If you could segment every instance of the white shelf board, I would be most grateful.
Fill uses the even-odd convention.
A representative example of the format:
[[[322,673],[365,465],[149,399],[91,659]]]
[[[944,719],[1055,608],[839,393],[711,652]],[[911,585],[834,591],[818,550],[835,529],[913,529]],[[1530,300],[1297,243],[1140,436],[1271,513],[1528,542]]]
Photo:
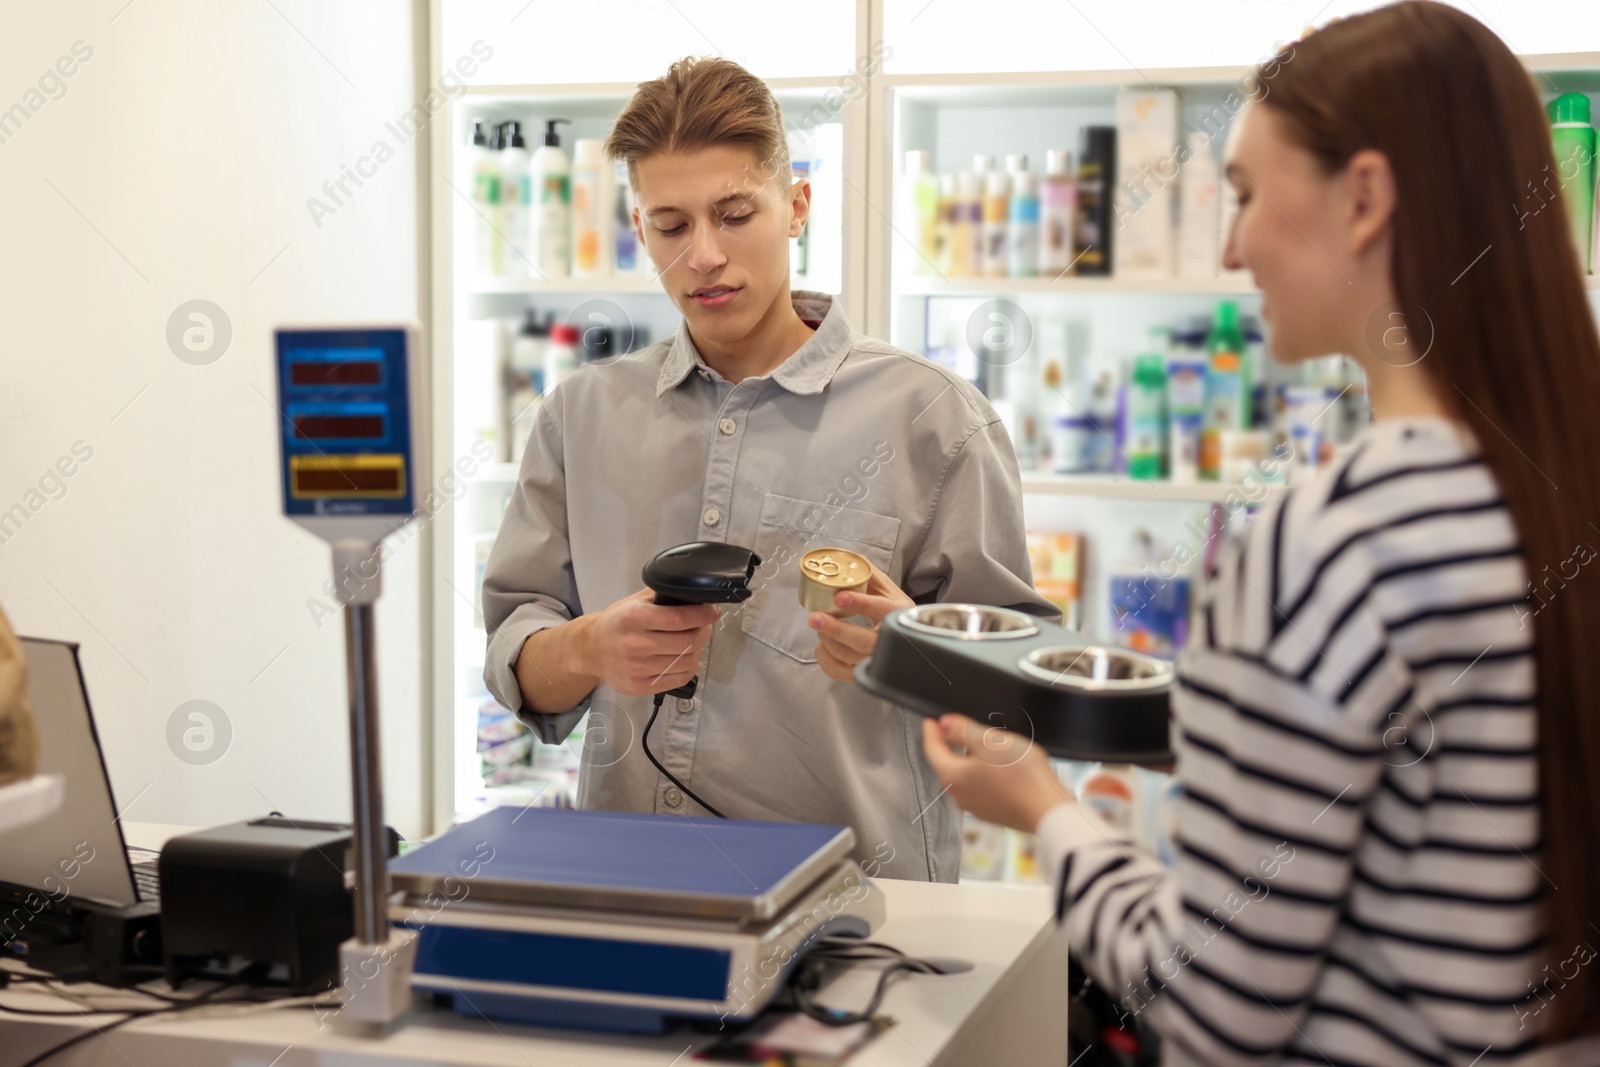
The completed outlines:
[[[1258,292],[1247,274],[1236,276],[1220,276],[1209,278],[1124,278],[1068,275],[1055,277],[942,277],[931,275],[909,275],[896,278],[892,287],[895,295],[928,296],[944,295],[1037,294],[1252,294]]]
[[[1168,68],[881,74],[873,78],[874,89],[890,89],[904,99],[954,106],[1024,106],[1041,102],[1040,89],[1051,97],[1097,99],[1100,92],[1135,86],[1232,88],[1255,74],[1255,66],[1221,66]],[[1519,59],[1527,69],[1548,75],[1566,75],[1558,80],[1563,91],[1595,91],[1600,88],[1600,51],[1520,55]],[[1549,84],[1540,83],[1537,87],[1543,95],[1553,92]]]
[[[658,279],[639,276],[613,276],[609,277],[573,277],[549,279],[533,277],[505,277],[468,279],[466,289],[473,294],[494,295],[515,293],[610,294],[665,294]]]
[[[1042,472],[1024,472],[1021,479],[1024,495],[1052,495],[1178,502],[1201,502],[1222,503],[1230,492],[1245,492],[1264,501],[1272,499],[1286,491],[1284,486],[1254,486],[1247,490],[1236,483],[1207,482],[1175,483],[1164,480],[1136,480],[1114,475],[1059,475]]]
[[[1234,85],[1254,71],[1248,66],[1218,66],[1210,67],[1152,69],[1142,72],[1133,69],[879,75],[873,79],[875,87],[891,89],[905,99],[944,104],[1025,105],[1036,102],[1035,90],[1059,90],[1071,97],[1082,91],[1094,96],[1126,86],[1151,84],[1166,87]]]
[[[638,82],[598,82],[583,83],[510,83],[471,85],[454,95],[475,103],[486,101],[511,101],[557,99],[626,101],[638,90]],[[840,89],[838,76],[779,78],[764,79],[775,96],[820,96]]]
[[[1260,293],[1245,273],[1237,276],[1221,275],[1209,278],[1120,279],[1114,276],[1097,277],[1068,275],[1056,278],[966,277],[941,277],[929,275],[908,275],[895,278],[892,291],[894,296],[953,296],[1053,294],[1093,294],[1252,295]],[[1600,273],[1584,276],[1585,287],[1590,291],[1600,291]]]

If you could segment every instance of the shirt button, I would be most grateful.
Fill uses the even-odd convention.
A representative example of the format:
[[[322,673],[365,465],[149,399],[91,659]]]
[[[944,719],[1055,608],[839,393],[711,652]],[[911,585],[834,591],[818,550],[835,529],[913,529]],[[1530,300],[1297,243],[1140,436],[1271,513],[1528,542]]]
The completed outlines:
[[[722,419],[720,423],[720,429],[723,435],[731,435],[735,433],[737,428],[737,424],[735,420],[730,417]]]
[[[706,526],[715,526],[719,522],[720,516],[720,512],[714,507],[706,509],[704,513],[703,520]]]
[[[681,806],[683,798],[681,792],[675,787],[669,787],[664,794],[664,799],[668,806],[675,808]]]
[[[677,702],[677,707],[680,713],[687,714],[692,711],[693,705],[693,700],[686,698],[680,698]]]

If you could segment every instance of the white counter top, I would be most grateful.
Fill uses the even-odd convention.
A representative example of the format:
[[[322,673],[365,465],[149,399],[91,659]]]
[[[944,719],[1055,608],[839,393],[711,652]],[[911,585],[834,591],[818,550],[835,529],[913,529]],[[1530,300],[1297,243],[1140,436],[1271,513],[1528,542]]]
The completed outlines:
[[[913,955],[972,962],[972,971],[945,976],[903,975],[890,982],[881,1009],[898,1023],[849,1061],[862,1067],[1065,1063],[1066,943],[1053,923],[1048,892],[1041,888],[980,884],[953,885],[877,880],[887,899],[888,921],[873,937]],[[472,1020],[420,1001],[406,1016],[380,1033],[363,1035],[329,1021],[319,1028],[318,1013],[308,1008],[273,1009],[230,1018],[149,1018],[85,1041],[49,1061],[48,1067],[119,1065],[295,1067],[470,1064],[497,1067],[585,1067],[598,1064],[667,1067],[712,1039],[686,1031],[657,1037],[623,1037]],[[9,1033],[5,1055],[19,1062],[93,1024],[101,1027],[119,1015],[77,1015],[61,1020],[0,1014]],[[843,1007],[862,1006],[870,993],[875,970],[843,973],[819,999]],[[72,1010],[52,994],[32,989],[0,992],[0,1004],[19,1008]],[[125,833],[130,846],[153,848],[186,828],[129,823]]]

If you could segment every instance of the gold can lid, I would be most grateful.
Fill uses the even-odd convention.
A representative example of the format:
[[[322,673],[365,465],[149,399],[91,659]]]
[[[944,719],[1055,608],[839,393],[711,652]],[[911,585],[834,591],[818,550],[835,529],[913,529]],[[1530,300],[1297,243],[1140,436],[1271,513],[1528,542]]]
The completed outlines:
[[[805,553],[800,560],[801,572],[812,581],[825,586],[837,588],[851,588],[863,585],[869,580],[872,570],[870,562],[858,554],[843,549],[820,548]]]

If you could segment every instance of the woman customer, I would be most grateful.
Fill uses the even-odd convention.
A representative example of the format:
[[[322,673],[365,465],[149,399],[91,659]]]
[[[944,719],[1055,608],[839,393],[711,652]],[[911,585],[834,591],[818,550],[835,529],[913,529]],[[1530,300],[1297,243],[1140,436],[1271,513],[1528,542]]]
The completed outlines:
[[[1348,353],[1366,370],[1375,422],[1351,451],[1255,519],[1244,536],[1221,551],[1188,646],[1178,660],[1172,727],[1178,781],[1176,869],[1064,798],[1043,752],[955,715],[925,726],[927,756],[959,804],[983,818],[1039,833],[1074,952],[1124,1009],[1162,1034],[1167,1063],[1489,1064],[1511,1062],[1544,1045],[1600,1032],[1600,870],[1593,847],[1600,820],[1600,580],[1586,568],[1600,542],[1600,476],[1593,410],[1600,393],[1600,345],[1561,199],[1527,195],[1559,174],[1537,86],[1506,46],[1477,20],[1437,2],[1403,2],[1335,23],[1287,49],[1261,71],[1263,97],[1239,118],[1226,168],[1241,200],[1224,263],[1252,271],[1278,361]],[[1546,1053],[1552,1063],[1595,1063],[1593,1042]]]

